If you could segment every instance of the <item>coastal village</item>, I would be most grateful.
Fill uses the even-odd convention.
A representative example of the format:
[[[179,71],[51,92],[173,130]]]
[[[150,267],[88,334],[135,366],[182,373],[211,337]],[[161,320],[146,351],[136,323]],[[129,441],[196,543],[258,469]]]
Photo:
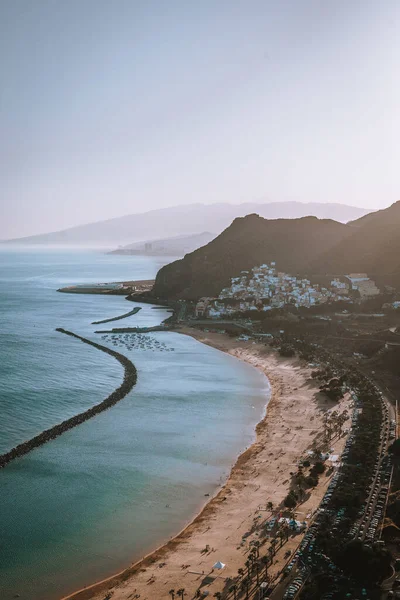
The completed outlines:
[[[0,3],[0,24],[3,55],[1,113],[3,179],[0,230],[0,416],[0,600],[400,600],[400,174],[396,158],[400,125],[396,76],[400,66],[400,3],[393,1],[193,2],[133,1],[84,2],[18,0]]]
[[[367,330],[379,338],[372,340],[378,356],[399,346],[396,315],[380,341],[382,323],[372,324],[370,318],[383,315],[371,313],[335,329],[343,317],[342,312],[334,320],[335,302],[358,312],[360,304],[374,297],[380,307],[386,297],[395,309],[394,295],[384,295],[367,273],[353,273],[332,279],[325,286],[279,271],[273,261],[242,272],[214,298],[202,298],[195,304],[180,300],[174,303],[172,320],[154,328],[125,327],[94,332],[101,335],[100,345],[63,329],[57,330],[112,355],[125,367],[124,384],[105,401],[86,413],[100,412],[122,398],[136,380],[135,366],[116,347],[136,352],[146,350],[168,351],[163,340],[143,335],[154,329],[161,332],[176,329],[247,363],[263,372],[271,382],[272,392],[266,415],[257,428],[257,439],[238,460],[224,486],[210,499],[206,492],[207,503],[198,517],[165,545],[124,571],[89,588],[83,588],[71,597],[77,600],[150,600],[169,597],[173,600],[210,597],[222,600],[305,600],[312,599],[335,600],[330,588],[345,592],[347,598],[378,600],[379,584],[396,587],[396,574],[390,575],[391,564],[396,565],[382,539],[385,531],[394,527],[387,518],[391,485],[395,466],[392,448],[398,436],[397,406],[364,371],[361,364],[363,337],[358,338],[364,318],[368,319]],[[148,282],[121,282],[92,286],[75,286],[59,290],[64,292],[121,295],[136,303],[146,298],[140,291]],[[292,308],[310,308],[324,304],[331,314],[330,318],[301,317],[296,323],[301,334],[290,331]],[[280,309],[277,321],[262,334],[254,323],[273,309]],[[346,566],[335,558],[345,545],[353,552],[352,543],[358,544],[360,556],[350,557]],[[106,323],[132,317],[144,308],[137,306],[128,312],[91,323]],[[46,432],[52,437],[75,425],[87,413]],[[363,573],[354,580],[359,559],[363,564]],[[220,335],[232,325],[233,336]],[[225,319],[214,329],[211,320]],[[325,577],[320,581],[313,576],[320,571]],[[305,328],[309,332],[307,341],[301,333]],[[21,451],[29,451],[33,446],[25,444]],[[331,331],[339,333],[339,337],[327,335]],[[17,448],[10,458],[20,455]]]
[[[242,271],[240,275],[231,279],[231,285],[221,290],[217,298],[202,297],[197,303],[195,311],[196,317],[220,318],[247,311],[268,311],[274,308],[283,308],[289,305],[296,307],[310,307],[321,304],[342,301],[353,303],[379,295],[380,291],[374,281],[370,279],[366,273],[352,273],[341,278],[334,278],[329,285],[312,284],[310,280],[294,276],[277,270],[275,261],[271,263],[253,267],[250,271]]]

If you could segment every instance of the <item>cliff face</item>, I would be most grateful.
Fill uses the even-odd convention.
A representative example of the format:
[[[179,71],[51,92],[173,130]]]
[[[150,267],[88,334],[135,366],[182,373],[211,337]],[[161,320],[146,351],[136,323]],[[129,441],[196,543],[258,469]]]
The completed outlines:
[[[267,262],[276,261],[278,269],[293,274],[305,275],[309,273],[310,266],[320,254],[334,247],[353,231],[345,225],[331,220],[320,220],[315,217],[306,217],[299,219],[289,219],[267,220],[253,214],[245,217],[235,219],[227,229],[209,244],[164,267],[158,272],[153,291],[154,295],[171,298],[196,299],[202,296],[216,296],[224,286],[230,284],[230,279],[242,271]]]

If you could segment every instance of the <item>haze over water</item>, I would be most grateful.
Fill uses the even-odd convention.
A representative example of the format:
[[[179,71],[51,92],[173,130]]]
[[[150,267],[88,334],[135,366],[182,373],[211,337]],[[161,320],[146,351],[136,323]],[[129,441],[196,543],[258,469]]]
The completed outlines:
[[[116,406],[0,470],[0,597],[7,599],[18,593],[23,600],[51,600],[121,569],[180,530],[205,501],[204,493],[213,493],[226,476],[236,457],[254,438],[254,427],[264,412],[268,383],[257,370],[181,334],[161,332],[150,336],[174,351],[116,348],[132,360],[138,369],[138,381],[131,393]],[[105,344],[93,331],[114,325],[92,326],[90,322],[125,313],[131,306],[121,297],[58,294],[55,289],[72,283],[153,278],[162,263],[153,258],[110,256],[84,251],[1,251],[0,270],[0,378],[1,452],[104,399],[122,381],[123,369],[116,359],[54,331],[60,326]],[[166,311],[143,304],[141,312],[114,326],[154,325],[167,316]]]

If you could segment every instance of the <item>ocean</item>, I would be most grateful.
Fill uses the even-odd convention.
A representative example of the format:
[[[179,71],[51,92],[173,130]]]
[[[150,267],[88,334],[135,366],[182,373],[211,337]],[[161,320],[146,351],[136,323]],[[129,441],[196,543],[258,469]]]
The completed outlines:
[[[153,278],[165,261],[153,257],[108,255],[86,250],[0,249],[0,453],[101,401],[122,382],[123,368],[112,356],[54,331],[59,326],[118,350],[134,363],[138,371],[137,385],[117,405],[0,470],[0,599],[19,597],[26,600],[57,600],[62,596],[124,568],[180,531],[206,502],[205,494],[213,494],[226,478],[238,454],[254,441],[254,426],[263,416],[269,391],[268,380],[254,368],[182,334],[167,332],[150,333],[124,344],[93,332],[100,328],[155,325],[168,316],[168,312],[143,303],[138,313],[114,324],[95,326],[91,322],[123,314],[135,307],[122,297],[62,294],[55,290],[72,284]]]

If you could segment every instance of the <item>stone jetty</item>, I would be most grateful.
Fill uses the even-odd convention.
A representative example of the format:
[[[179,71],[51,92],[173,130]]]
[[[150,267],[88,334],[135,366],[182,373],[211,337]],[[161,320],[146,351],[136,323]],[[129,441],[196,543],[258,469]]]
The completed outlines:
[[[106,323],[123,319],[136,314],[141,310],[141,307],[135,307],[134,309],[122,315],[111,318],[106,319],[99,321],[92,322],[93,325],[103,324]]]
[[[74,416],[44,431],[29,440],[18,445],[9,451],[0,455],[0,468],[4,467],[13,460],[22,456],[52,440],[69,430],[77,426],[114,405],[125,397],[131,390],[136,383],[137,379],[137,370],[133,363],[127,358],[121,354],[109,348],[82,337],[72,332],[58,327],[56,331],[63,333],[77,339],[106,353],[118,360],[124,368],[124,378],[122,384],[104,400],[98,404],[81,413]]]

